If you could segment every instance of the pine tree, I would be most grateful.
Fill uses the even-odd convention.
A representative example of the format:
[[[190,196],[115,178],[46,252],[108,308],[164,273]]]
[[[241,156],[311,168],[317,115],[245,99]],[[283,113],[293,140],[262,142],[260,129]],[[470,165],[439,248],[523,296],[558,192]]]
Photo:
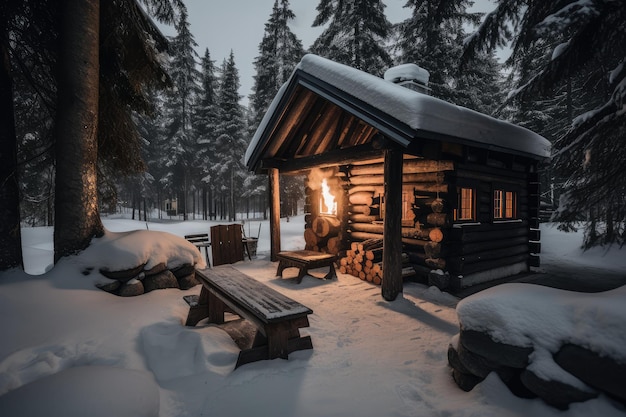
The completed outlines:
[[[458,73],[458,62],[461,56],[463,40],[465,36],[463,26],[469,24],[478,24],[481,14],[467,12],[467,8],[473,3],[468,0],[408,0],[405,7],[412,8],[412,14],[410,18],[400,23],[397,29],[400,34],[399,41],[396,47],[398,55],[397,59],[400,63],[413,62],[428,70],[430,74],[429,85],[434,96],[445,100],[454,102],[463,100],[462,104],[474,108],[479,107],[477,103],[478,97],[471,97],[472,93],[467,89],[487,75],[493,77],[493,63],[486,56],[482,68],[474,67],[474,71],[485,68],[480,77],[477,73],[466,73],[463,79],[463,73]],[[486,85],[495,80],[492,78],[483,85]],[[460,91],[459,95],[455,94],[455,90]]]
[[[212,165],[215,183],[220,185],[219,192],[223,202],[223,206],[227,208],[229,219],[234,221],[236,217],[236,204],[240,195],[245,169],[243,165],[243,160],[247,144],[245,135],[246,127],[243,109],[239,103],[240,97],[238,92],[240,85],[238,70],[235,63],[233,51],[228,58],[223,61],[217,101],[219,120],[216,130],[216,144],[215,163]]]
[[[187,220],[188,211],[187,202],[189,191],[192,185],[192,171],[197,144],[192,127],[193,106],[198,92],[198,86],[197,81],[199,77],[195,59],[197,55],[194,48],[197,44],[189,29],[186,9],[182,9],[176,25],[177,34],[171,41],[171,59],[169,67],[169,71],[174,87],[167,95],[165,116],[167,120],[166,124],[165,151],[162,155],[162,164],[169,169],[161,180],[169,191],[172,197],[178,196],[178,209],[183,211],[183,220]]]
[[[496,60],[495,53],[491,53],[483,53],[469,65],[463,68],[458,68],[455,77],[454,89],[451,93],[452,96],[451,101],[458,105],[473,109],[482,113],[496,116],[505,99],[504,86],[505,81],[501,71],[502,65]],[[457,57],[457,64],[460,57]]]
[[[380,0],[320,0],[317,10],[318,14],[313,23],[313,27],[328,25],[311,47],[312,52],[317,54],[375,75],[382,76],[384,70],[390,66],[392,62],[391,58],[385,47],[385,43],[390,35],[391,25],[384,13],[385,4]]]
[[[22,260],[20,212],[19,205],[19,190],[17,168],[17,140],[13,107],[13,78],[11,74],[11,63],[9,55],[9,16],[13,9],[19,5],[15,2],[4,2],[0,6],[0,107],[5,110],[0,114],[0,214],[1,220],[0,225],[0,270],[23,266]]]
[[[201,84],[197,102],[195,105],[194,120],[194,130],[198,146],[196,163],[194,169],[200,175],[199,182],[202,191],[203,211],[203,218],[208,219],[213,210],[207,210],[207,205],[212,204],[213,200],[213,192],[215,185],[213,180],[211,167],[216,161],[215,155],[216,151],[216,132],[218,121],[217,94],[218,82],[215,65],[210,56],[209,50],[207,48],[204,55],[201,59],[201,70],[200,74]]]
[[[253,92],[250,99],[255,129],[279,89],[288,79],[293,70],[304,54],[302,43],[290,29],[288,25],[290,21],[296,17],[289,7],[289,0],[275,0],[271,16],[265,26],[263,38],[259,45],[259,55],[255,58],[254,65],[255,71]]]
[[[275,0],[271,15],[265,26],[264,36],[259,45],[259,55],[255,58],[254,65],[256,73],[254,77],[255,81],[250,99],[251,108],[250,137],[251,138],[281,86],[285,83],[304,54],[304,50],[301,42],[289,28],[289,22],[296,17],[290,8],[288,0]],[[250,174],[244,183],[245,189],[243,197],[247,199],[258,198],[261,194],[266,192],[266,177]],[[296,181],[301,186],[300,178],[284,177],[280,184],[282,192],[290,187],[290,183]]]
[[[536,2],[518,0],[499,2],[497,8],[486,16],[485,21],[467,43],[466,56],[470,56],[478,50],[498,46],[512,39],[513,52],[509,63],[514,67],[524,62],[521,58],[528,52],[539,46],[547,46],[545,53],[527,77],[518,83],[515,96],[522,101],[565,94],[567,109],[576,109],[573,90],[581,91],[589,99],[581,115],[575,117],[568,130],[560,132],[554,144],[553,168],[558,175],[566,179],[561,201],[555,218],[565,230],[574,229],[578,221],[585,219],[585,246],[609,243],[626,243],[626,182],[622,180],[626,174],[626,145],[623,138],[626,134],[626,114],[623,110],[626,94],[626,7],[623,2],[607,0]]]
[[[124,0],[116,2],[97,2],[10,0],[0,6],[0,41],[4,52],[10,38],[9,58],[14,82],[15,137],[7,139],[17,144],[20,173],[25,173],[21,185],[25,187],[20,208],[30,211],[29,222],[34,223],[41,214],[35,212],[39,206],[48,206],[45,216],[49,225],[53,212],[49,197],[55,195],[55,260],[85,248],[93,238],[103,232],[98,210],[102,173],[114,166],[124,170],[134,170],[138,165],[135,127],[131,114],[136,111],[145,111],[142,88],[147,85],[161,85],[167,79],[156,57],[157,49],[164,50],[166,43],[152,21],[135,0]],[[156,17],[165,22],[173,14],[174,0],[144,0],[150,9],[156,11]],[[51,187],[50,178],[56,178],[56,186]]]

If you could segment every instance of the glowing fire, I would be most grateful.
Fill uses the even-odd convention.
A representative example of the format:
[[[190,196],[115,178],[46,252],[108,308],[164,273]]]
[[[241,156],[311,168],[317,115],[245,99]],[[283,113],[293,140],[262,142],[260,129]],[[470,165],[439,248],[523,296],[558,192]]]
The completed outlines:
[[[321,185],[321,189],[320,208],[320,214],[337,214],[337,204],[334,197],[330,192],[330,188],[325,178],[324,178]]]

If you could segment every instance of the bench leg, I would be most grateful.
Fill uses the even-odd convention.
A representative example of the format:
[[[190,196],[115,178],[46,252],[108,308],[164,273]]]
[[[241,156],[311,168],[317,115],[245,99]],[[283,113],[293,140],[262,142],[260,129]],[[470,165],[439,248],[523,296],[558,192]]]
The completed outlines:
[[[248,243],[244,241],[243,243],[244,257],[246,252],[250,261],[252,261],[251,256],[249,248]]]
[[[330,268],[328,274],[323,278],[326,279],[331,279],[336,278],[336,271],[334,265],[334,263],[331,263],[329,267]]]
[[[211,264],[210,259],[208,253],[208,247],[206,246],[204,247],[205,251],[205,256],[207,264],[208,267],[211,268]]]
[[[209,316],[209,294],[207,289],[203,286],[200,293],[197,304],[195,305],[190,305],[188,315],[184,326],[194,326],[200,321]]]
[[[265,326],[266,342],[262,345],[254,346],[249,349],[242,350],[239,355],[237,363],[235,368],[250,362],[277,358],[288,359],[288,355],[294,351],[312,349],[313,347],[310,336],[300,337],[299,328],[309,326],[308,317],[303,317],[292,320],[288,323],[281,323],[269,324]]]
[[[266,328],[268,344],[268,359],[273,359],[277,358],[288,359],[289,349],[289,332],[285,331],[284,329],[273,326],[267,326]]]
[[[224,314],[226,306],[219,298],[209,291],[208,314],[208,323],[223,324],[225,320],[224,318]]]
[[[276,274],[276,276],[278,276],[282,278],[282,274],[284,270],[286,267],[285,263],[281,260],[280,259]]]
[[[305,267],[301,267],[300,266],[299,271],[297,278],[297,282],[298,284],[301,283],[302,280],[305,275],[306,275],[308,271]]]

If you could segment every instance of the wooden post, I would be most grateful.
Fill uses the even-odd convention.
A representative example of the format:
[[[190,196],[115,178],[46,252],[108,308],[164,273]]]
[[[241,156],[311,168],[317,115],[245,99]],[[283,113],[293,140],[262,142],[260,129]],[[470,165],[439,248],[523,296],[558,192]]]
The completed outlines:
[[[382,297],[388,301],[393,301],[402,290],[403,283],[402,272],[402,224],[401,220],[402,214],[402,186],[403,154],[401,150],[395,149],[386,149],[384,155],[384,183],[385,205],[383,247],[383,264]]]
[[[277,254],[281,251],[280,232],[280,195],[279,174],[279,170],[275,168],[269,168],[268,171],[269,184],[270,200],[270,237],[271,249],[270,258],[272,262],[277,262]]]

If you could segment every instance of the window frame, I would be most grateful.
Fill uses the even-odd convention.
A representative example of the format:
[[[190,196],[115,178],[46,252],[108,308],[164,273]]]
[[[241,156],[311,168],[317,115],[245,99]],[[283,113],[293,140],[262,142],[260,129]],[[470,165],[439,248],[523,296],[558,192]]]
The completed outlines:
[[[477,220],[476,200],[478,187],[473,184],[458,184],[456,187],[456,191],[457,197],[456,206],[453,210],[453,221],[456,223],[465,223],[476,222]],[[471,207],[468,208],[471,212],[471,217],[461,217],[463,211],[467,209],[464,205],[464,201],[467,201],[467,198],[464,199],[463,190],[468,190],[472,192],[469,199]]]
[[[504,222],[519,219],[519,201],[518,197],[519,193],[519,188],[508,185],[500,184],[492,184],[491,201],[491,216],[493,222]]]
[[[494,220],[503,220],[505,219],[503,214],[505,210],[504,204],[504,190],[498,188],[494,188],[492,192],[492,216]]]

